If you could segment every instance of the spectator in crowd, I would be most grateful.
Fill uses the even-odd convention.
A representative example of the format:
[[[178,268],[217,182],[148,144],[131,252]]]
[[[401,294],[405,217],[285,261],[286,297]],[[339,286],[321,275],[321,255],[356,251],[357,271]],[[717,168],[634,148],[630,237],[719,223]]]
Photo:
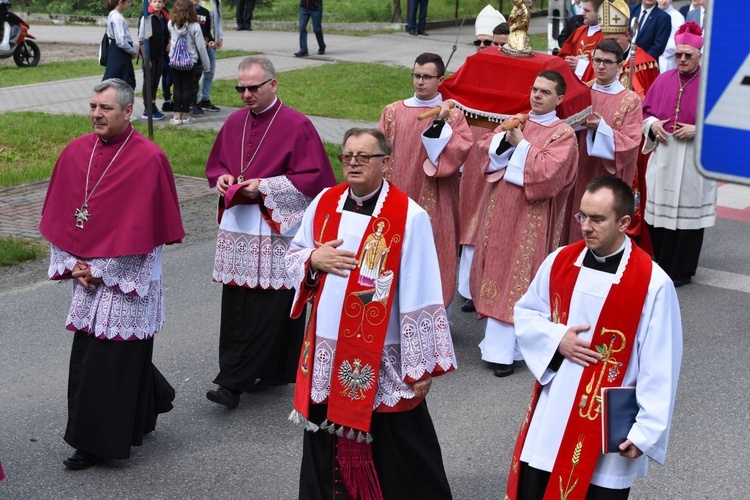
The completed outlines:
[[[168,46],[169,34],[167,27],[167,21],[163,14],[164,0],[149,0],[148,16],[141,16],[138,35],[143,57],[143,68],[144,78],[142,91],[144,103],[143,119],[147,119],[149,106],[147,100],[146,73],[149,72],[150,82],[150,90],[151,118],[156,121],[163,120],[164,116],[159,110],[156,104],[156,96],[164,65],[165,48]],[[148,39],[149,49],[149,61],[146,61],[146,54],[145,47],[147,28],[149,22],[151,35]]]
[[[299,31],[299,51],[294,54],[297,57],[305,57],[309,55],[307,39],[307,26],[309,21],[312,20],[313,31],[317,40],[318,48],[318,55],[324,55],[326,48],[324,41],[322,26],[323,4],[323,0],[300,0],[300,11],[298,27]]]
[[[193,86],[196,79],[197,64],[200,60],[201,66],[209,66],[209,61],[205,43],[194,5],[192,0],[176,0],[168,26],[171,38],[170,61],[174,84],[175,104],[175,114],[170,123],[177,125],[191,122],[189,114],[193,93]],[[186,43],[190,58],[193,64],[191,69],[179,69],[174,66],[175,50],[178,45],[178,37],[182,37]]]
[[[419,35],[428,36],[425,30],[428,4],[430,0],[410,0],[409,4],[408,19],[408,28],[410,35],[415,36]]]
[[[687,17],[688,12],[689,12],[700,7],[700,1],[702,0],[692,0],[687,4],[681,7],[680,7],[679,11],[686,19]]]
[[[201,0],[192,0],[196,13],[197,21],[200,26],[205,45],[206,52],[213,50],[215,55],[215,46],[211,28],[212,20],[210,11],[202,5]],[[201,79],[204,73],[204,68],[208,68],[210,72],[210,66],[204,66],[199,59],[195,64],[193,71],[195,76],[192,86],[190,109],[189,114],[195,117],[199,117],[204,115],[204,111],[198,103],[198,94]]]
[[[209,34],[213,44],[206,47],[210,62],[210,68],[204,68],[203,75],[198,96],[198,104],[203,110],[211,112],[218,112],[221,110],[211,102],[211,89],[216,67],[216,50],[222,49],[223,43],[223,31],[220,0],[201,0],[201,6],[210,12],[210,23]]]
[[[695,8],[690,10],[685,17],[686,21],[693,21],[701,27],[705,26],[704,25],[705,15],[707,3],[707,0],[699,0],[698,6]]]
[[[138,48],[134,45],[127,22],[121,14],[132,6],[132,0],[107,0],[108,19],[106,31],[111,43],[109,45],[107,60],[103,81],[112,78],[117,78],[127,82],[134,90],[136,85],[135,75],[132,60],[138,56]]]
[[[251,23],[254,9],[256,4],[256,0],[237,0],[236,7],[236,15],[237,31],[252,31]]]
[[[681,25],[685,23],[685,19],[683,15],[672,6],[673,0],[658,0],[658,7],[671,16],[671,30],[669,39],[667,44],[665,50],[659,58],[659,64],[660,72],[665,72],[676,67],[676,62],[674,58],[675,47],[674,36]]]
[[[635,44],[640,48],[646,51],[657,61],[664,51],[668,42],[671,31],[671,17],[661,9],[656,6],[656,0],[642,0],[641,4],[635,6],[631,6],[631,28],[637,20],[638,26],[635,38]]]

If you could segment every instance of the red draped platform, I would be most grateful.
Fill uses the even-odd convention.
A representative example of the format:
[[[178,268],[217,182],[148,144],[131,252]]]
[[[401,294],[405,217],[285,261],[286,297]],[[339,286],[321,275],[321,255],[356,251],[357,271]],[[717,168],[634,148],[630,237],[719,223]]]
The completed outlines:
[[[511,57],[501,52],[495,47],[489,47],[469,57],[455,74],[445,80],[440,90],[444,99],[453,99],[465,113],[471,124],[494,128],[509,115],[520,113],[528,113],[530,109],[529,99],[531,87],[538,73],[545,70],[557,70],[564,78],[568,87],[565,98],[557,109],[558,117],[571,123],[580,121],[590,113],[591,100],[589,87],[580,81],[571,70],[568,64],[561,58],[543,53],[535,52],[531,57]]]

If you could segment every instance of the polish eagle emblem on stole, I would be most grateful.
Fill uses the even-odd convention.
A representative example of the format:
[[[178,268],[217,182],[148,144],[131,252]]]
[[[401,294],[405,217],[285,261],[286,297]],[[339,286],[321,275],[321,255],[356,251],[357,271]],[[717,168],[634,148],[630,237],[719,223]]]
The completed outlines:
[[[340,393],[344,396],[348,396],[353,401],[365,398],[365,393],[373,387],[375,380],[375,374],[371,365],[367,364],[363,367],[360,359],[355,358],[352,365],[348,360],[344,360],[339,368],[338,375],[338,379],[344,388]]]

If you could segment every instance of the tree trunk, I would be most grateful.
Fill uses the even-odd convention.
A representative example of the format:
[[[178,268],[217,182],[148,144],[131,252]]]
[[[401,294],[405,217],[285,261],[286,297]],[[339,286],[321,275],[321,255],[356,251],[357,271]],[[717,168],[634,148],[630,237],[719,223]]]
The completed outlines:
[[[401,0],[393,0],[393,15],[391,20],[392,24],[400,21],[402,17],[401,4]]]

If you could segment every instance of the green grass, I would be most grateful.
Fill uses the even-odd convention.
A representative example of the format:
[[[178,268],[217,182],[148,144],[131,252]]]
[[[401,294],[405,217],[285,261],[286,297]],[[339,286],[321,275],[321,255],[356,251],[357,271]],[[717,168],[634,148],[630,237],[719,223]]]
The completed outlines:
[[[41,63],[36,68],[20,68],[16,66],[0,66],[0,88],[20,85],[24,85],[100,75],[104,74],[104,67],[99,65],[95,55],[90,59]],[[229,50],[219,49],[217,53],[217,59],[223,59],[257,54],[257,52],[238,50]],[[135,67],[136,71],[142,71],[140,63]]]
[[[0,115],[0,144],[4,144],[0,152],[0,186],[10,186],[49,178],[57,158],[68,143],[75,137],[91,132],[91,127],[88,117],[68,115],[47,115],[35,112],[9,113]],[[209,130],[197,130],[184,127],[156,127],[154,133],[154,141],[165,151],[176,174],[203,177],[208,155],[217,133]],[[340,151],[339,145],[326,144],[326,149],[338,179],[341,180],[341,169],[336,157]],[[133,124],[140,133],[146,134],[146,123],[138,121]]]
[[[379,120],[382,109],[386,104],[412,95],[411,69],[364,63],[352,63],[338,62],[316,67],[278,73],[277,78],[279,85],[277,93],[286,104],[308,115],[371,121]],[[242,104],[234,88],[236,80],[215,80],[212,89],[212,101],[218,105],[238,107]]]
[[[38,241],[33,241],[21,240],[13,238],[0,238],[0,267],[6,267],[14,265],[24,261],[35,259],[42,251],[44,245]]]

